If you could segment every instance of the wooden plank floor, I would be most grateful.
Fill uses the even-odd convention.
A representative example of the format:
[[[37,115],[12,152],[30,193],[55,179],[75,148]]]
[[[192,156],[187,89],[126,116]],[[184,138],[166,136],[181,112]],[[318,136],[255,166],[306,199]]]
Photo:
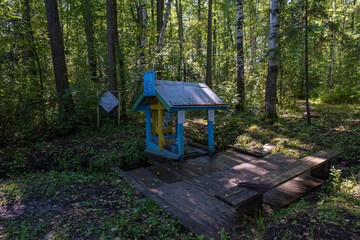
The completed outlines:
[[[217,237],[219,232],[222,228],[229,230],[237,226],[239,222],[244,216],[234,208],[215,198],[215,194],[223,191],[236,185],[240,182],[255,178],[270,172],[280,174],[290,164],[296,164],[301,160],[277,154],[265,157],[261,159],[251,156],[232,151],[219,153],[214,156],[204,156],[180,162],[163,163],[122,173],[124,178],[131,183],[148,198],[152,198],[160,206],[171,215],[177,216],[182,224],[190,230],[198,234]],[[310,189],[320,185],[323,181],[313,177],[306,173],[264,194],[264,208],[267,213],[270,213],[277,209],[289,204],[301,196]]]

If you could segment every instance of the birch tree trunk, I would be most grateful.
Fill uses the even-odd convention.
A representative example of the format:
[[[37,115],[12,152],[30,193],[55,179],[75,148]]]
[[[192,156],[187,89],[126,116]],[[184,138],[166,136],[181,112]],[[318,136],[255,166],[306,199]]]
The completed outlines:
[[[245,109],[245,91],[244,70],[244,66],[243,45],[243,1],[241,0],[237,0],[237,17],[236,28],[236,32],[237,60],[237,89],[238,99],[237,110],[241,111]]]
[[[212,26],[213,34],[213,40],[212,47],[213,45],[212,54],[212,72],[215,77],[217,73],[216,61],[217,49],[217,13],[216,4],[216,0],[213,0],[213,9],[214,13],[213,16],[213,28]],[[216,87],[216,83],[215,81],[215,85]]]
[[[178,20],[179,26],[178,28],[179,40],[180,61],[178,65],[179,73],[181,72],[181,66],[183,66],[183,72],[182,74],[184,83],[186,80],[186,78],[185,71],[186,73],[185,64],[183,53],[183,31],[182,6],[181,0],[176,0],[176,8]]]
[[[108,59],[108,68],[109,86],[109,90],[112,91],[117,91],[117,83],[116,60],[116,46],[118,41],[117,20],[117,15],[116,0],[106,0],[107,23],[107,37]]]
[[[254,26],[252,31],[251,44],[251,54],[250,65],[249,70],[251,74],[254,67],[256,61],[257,43],[257,30],[258,20],[259,4],[259,0],[256,0],[255,15]]]
[[[200,67],[199,66],[200,71],[198,72],[201,72],[202,64],[202,50],[201,52],[202,39],[200,26],[201,22],[201,0],[198,0],[197,5],[197,22],[198,26],[197,33],[198,36],[197,37],[196,49],[197,55],[197,61]]]
[[[139,70],[140,74],[138,74],[137,79],[137,83],[140,87],[142,83],[142,72],[144,72],[146,63],[145,55],[146,43],[146,30],[147,16],[146,3],[141,3],[138,7],[138,22],[141,27],[140,45],[139,62]]]
[[[206,78],[205,82],[209,88],[212,88],[212,0],[209,0],[208,3],[208,20],[207,39],[207,57],[206,74]]]
[[[157,46],[155,61],[154,65],[154,69],[158,68],[157,67],[157,60],[158,56],[161,51],[162,46],[164,38],[167,25],[170,13],[172,0],[168,0],[166,7],[163,23],[160,34],[159,39]]]
[[[265,112],[264,121],[272,121],[277,119],[276,105],[277,103],[277,86],[276,88],[278,71],[279,53],[280,51],[278,41],[279,23],[280,9],[278,0],[271,0],[270,5],[270,23],[269,46],[269,53],[268,72],[266,84],[265,103]]]

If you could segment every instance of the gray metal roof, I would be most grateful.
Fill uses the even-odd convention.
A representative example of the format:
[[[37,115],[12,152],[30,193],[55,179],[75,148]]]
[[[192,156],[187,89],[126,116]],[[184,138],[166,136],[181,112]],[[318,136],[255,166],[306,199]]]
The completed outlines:
[[[206,84],[200,83],[185,82],[181,82],[161,80],[156,80],[155,83],[156,96],[168,110],[185,109],[222,109],[227,107],[227,104],[209,88]],[[138,99],[134,105],[135,109],[140,105],[146,104],[146,97],[140,95]]]
[[[199,107],[204,106],[225,105],[226,108],[226,103],[211,90],[206,84],[200,83],[184,82],[180,82],[160,80],[155,80],[155,89],[156,91],[166,103],[168,105],[172,108],[183,107],[192,107],[196,106]]]

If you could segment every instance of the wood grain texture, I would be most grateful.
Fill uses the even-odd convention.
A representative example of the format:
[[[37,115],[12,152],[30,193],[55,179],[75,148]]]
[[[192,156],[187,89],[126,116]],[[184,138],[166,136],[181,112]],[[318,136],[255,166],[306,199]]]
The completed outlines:
[[[311,189],[323,183],[324,180],[313,176],[313,169],[323,171],[322,165],[340,153],[332,151],[322,151],[302,159],[298,159],[276,154],[259,159],[254,157],[230,151],[212,156],[205,156],[181,162],[172,162],[124,172],[119,169],[115,169],[121,176],[147,197],[152,199],[169,214],[176,216],[185,227],[197,234],[203,234],[207,237],[219,237],[218,232],[223,228],[229,230],[236,227],[245,214],[255,217],[261,212],[270,213],[293,202]],[[264,193],[249,188],[237,187],[238,183],[270,184],[272,189]]]

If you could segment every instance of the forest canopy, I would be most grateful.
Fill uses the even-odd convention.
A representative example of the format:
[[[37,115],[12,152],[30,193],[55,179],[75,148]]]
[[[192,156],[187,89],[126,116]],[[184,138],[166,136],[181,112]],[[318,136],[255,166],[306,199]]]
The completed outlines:
[[[3,0],[0,4],[0,74],[0,102],[1,136],[0,145],[5,145],[40,133],[65,134],[75,129],[96,127],[95,112],[97,100],[96,91],[104,92],[109,89],[109,68],[117,73],[114,80],[121,92],[122,120],[128,121],[135,116],[130,111],[132,103],[141,90],[141,72],[152,70],[156,61],[157,79],[196,82],[210,82],[213,89],[234,109],[239,100],[244,100],[247,109],[263,109],[269,60],[270,1],[184,0],[169,1],[168,21],[166,12],[167,0],[139,0],[110,1],[100,0],[61,0],[57,1]],[[360,3],[356,0],[313,1],[297,0],[283,1],[279,2],[279,27],[277,39],[278,72],[276,86],[277,103],[282,106],[291,106],[296,99],[305,99],[305,31],[307,29],[309,89],[309,98],[329,103],[355,103],[360,101],[359,81],[360,77]],[[244,91],[238,92],[238,64],[237,5],[240,1],[242,5],[242,45]],[[52,51],[63,48],[66,71],[58,70],[67,77],[69,86],[59,90],[55,77]],[[56,2],[62,40],[52,49],[50,42],[53,28],[49,27],[48,4]],[[114,29],[115,65],[111,65],[108,45],[109,37],[109,14],[116,14]],[[164,21],[167,23],[160,52],[157,48]],[[72,107],[62,108],[58,97],[69,99],[64,103]],[[111,3],[116,9],[110,13],[106,6]],[[305,5],[307,9],[307,26],[305,26]],[[245,97],[237,98],[242,92]],[[209,35],[211,42],[209,50]]]

